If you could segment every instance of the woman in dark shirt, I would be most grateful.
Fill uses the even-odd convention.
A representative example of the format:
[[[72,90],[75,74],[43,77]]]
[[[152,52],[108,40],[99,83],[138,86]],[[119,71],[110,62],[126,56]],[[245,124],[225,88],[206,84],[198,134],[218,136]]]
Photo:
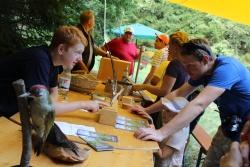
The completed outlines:
[[[169,53],[168,59],[172,62],[170,62],[166,69],[165,76],[163,77],[163,81],[161,87],[154,86],[147,84],[142,84],[134,85],[133,87],[133,91],[144,90],[146,90],[153,94],[158,96],[158,98],[166,95],[172,91],[178,88],[187,81],[188,77],[188,75],[183,66],[180,62],[179,60],[179,56],[181,49],[181,45],[186,42],[188,41],[188,37],[186,33],[182,32],[176,32],[171,35],[170,34]]]

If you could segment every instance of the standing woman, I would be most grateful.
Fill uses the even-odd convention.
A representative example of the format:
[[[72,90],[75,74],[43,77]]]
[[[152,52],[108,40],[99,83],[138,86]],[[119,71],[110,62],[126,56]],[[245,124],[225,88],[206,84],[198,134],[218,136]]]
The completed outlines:
[[[176,32],[171,35],[170,36],[169,49],[169,53],[168,60],[170,60],[171,61],[166,69],[165,75],[163,78],[163,82],[161,86],[161,87],[154,86],[147,84],[138,84],[133,86],[133,91],[146,90],[153,94],[159,96],[157,97],[162,97],[166,95],[172,91],[178,88],[187,80],[188,76],[182,64],[180,63],[179,58],[182,44],[188,41],[188,37],[186,33],[182,32]]]
[[[146,90],[153,94],[158,96],[157,101],[162,97],[163,97],[168,94],[172,91],[178,88],[184,84],[187,80],[188,79],[188,75],[184,67],[180,62],[179,60],[181,51],[181,48],[182,44],[188,41],[188,36],[186,33],[182,32],[176,32],[170,35],[169,48],[169,54],[168,58],[170,62],[166,69],[162,84],[160,87],[147,84],[142,84],[134,85],[132,89],[133,91]],[[158,119],[159,115],[159,112],[158,112],[151,114],[152,119],[153,118],[156,128],[160,128],[162,125],[162,123],[158,121],[162,119]],[[147,107],[149,106],[145,106],[143,107]]]

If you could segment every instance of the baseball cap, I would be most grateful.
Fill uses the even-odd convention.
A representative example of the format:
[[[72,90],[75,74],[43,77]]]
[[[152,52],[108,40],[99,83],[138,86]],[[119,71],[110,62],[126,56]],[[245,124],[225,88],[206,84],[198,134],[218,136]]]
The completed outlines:
[[[156,34],[157,38],[158,38],[166,44],[169,44],[169,37],[165,34],[159,34],[161,35]]]
[[[132,27],[127,27],[124,29],[124,33],[129,32],[133,34],[134,31]]]
[[[189,103],[186,98],[182,97],[176,97],[172,99],[171,100],[163,97],[162,99],[161,97],[161,101],[164,106],[169,110],[173,112],[178,113]]]

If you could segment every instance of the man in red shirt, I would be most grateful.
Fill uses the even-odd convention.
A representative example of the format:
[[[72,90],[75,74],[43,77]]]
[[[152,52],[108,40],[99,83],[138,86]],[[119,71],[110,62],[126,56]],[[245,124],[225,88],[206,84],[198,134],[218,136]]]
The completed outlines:
[[[119,59],[127,61],[131,62],[129,74],[133,74],[134,66],[134,61],[139,57],[139,53],[134,42],[132,42],[133,36],[133,29],[130,27],[126,27],[128,28],[125,28],[123,36],[112,39],[112,40],[103,46],[103,49],[110,51],[112,56],[118,57]]]

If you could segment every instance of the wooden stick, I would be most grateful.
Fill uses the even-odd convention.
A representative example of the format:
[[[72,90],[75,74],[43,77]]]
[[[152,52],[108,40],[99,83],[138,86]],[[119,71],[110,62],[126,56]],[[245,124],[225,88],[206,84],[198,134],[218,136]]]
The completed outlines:
[[[136,74],[135,79],[135,83],[137,83],[137,80],[140,68],[141,58],[142,60],[142,54],[144,50],[144,46],[141,46],[141,48],[139,54],[138,62]]]
[[[17,96],[18,102],[18,109],[20,113],[20,118],[22,126],[22,153],[20,163],[20,167],[29,167],[29,164],[31,157],[32,144],[31,137],[31,125],[29,117],[29,114],[27,106],[28,106],[27,96],[25,88],[25,84],[23,80],[21,79],[18,80],[13,82],[12,84],[15,90]]]

